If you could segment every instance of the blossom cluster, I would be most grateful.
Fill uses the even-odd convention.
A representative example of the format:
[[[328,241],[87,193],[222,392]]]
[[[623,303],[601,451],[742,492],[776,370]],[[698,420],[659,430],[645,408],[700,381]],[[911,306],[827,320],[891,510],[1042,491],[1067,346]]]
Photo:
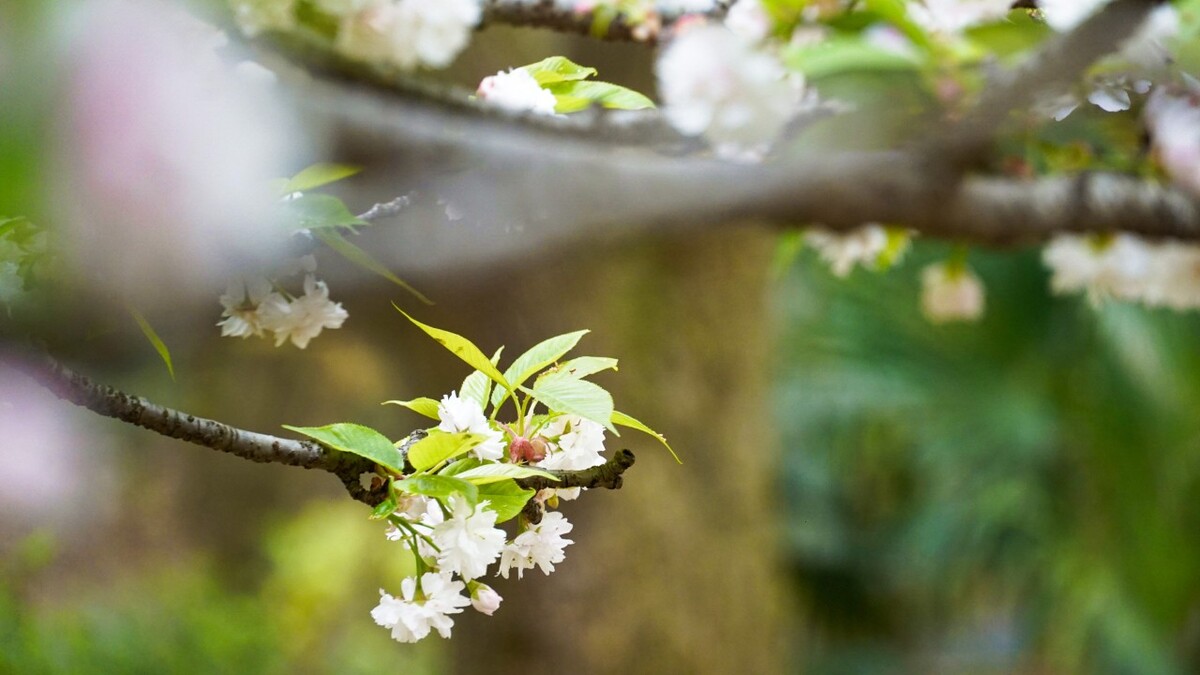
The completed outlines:
[[[380,603],[371,614],[379,625],[389,628],[394,639],[404,642],[418,641],[435,628],[442,637],[449,637],[453,621],[450,617],[469,605],[490,616],[502,599],[490,586],[479,581],[493,566],[497,576],[522,578],[525,570],[538,569],[549,575],[565,557],[565,548],[573,542],[565,537],[574,527],[559,511],[544,512],[537,523],[521,517],[512,539],[496,524],[502,517],[482,486],[476,504],[461,492],[428,496],[402,493],[406,486],[402,479],[394,482],[395,510],[388,514],[388,540],[403,542],[417,563],[417,575],[404,579],[398,597],[382,591]],[[515,428],[486,417],[481,401],[455,392],[442,397],[436,408],[439,424],[431,433],[469,435],[464,457],[431,475],[471,479],[475,477],[550,475],[538,469],[576,470],[603,464],[605,429],[599,423],[571,414],[533,415],[532,405],[525,425]],[[547,489],[525,496],[520,506],[532,498],[541,510],[563,498],[573,498],[579,491]],[[504,521],[514,516],[512,505],[503,510]]]
[[[566,472],[576,472],[605,464],[605,436],[619,424],[650,434],[666,447],[665,439],[645,425],[613,409],[611,394],[584,378],[617,367],[616,359],[587,356],[561,360],[588,331],[579,331],[546,339],[519,356],[502,374],[496,365],[500,352],[491,360],[464,337],[408,319],[475,369],[457,390],[441,397],[386,402],[401,406],[437,421],[436,426],[415,432],[395,445],[381,433],[360,425],[342,423],[316,428],[287,426],[335,449],[371,459],[377,469],[360,477],[364,489],[383,496],[372,516],[387,522],[386,539],[401,543],[415,566],[395,595],[384,590],[371,616],[399,642],[415,642],[434,632],[449,638],[456,615],[469,605],[490,616],[500,604],[501,596],[482,580],[488,575],[521,579],[525,571],[536,569],[550,575],[563,560],[573,526],[557,509],[561,501],[578,497],[581,487],[554,489]],[[500,413],[511,408],[508,424],[500,420]],[[515,521],[509,533],[500,525]],[[536,480],[532,488],[521,481]]]
[[[337,26],[333,46],[340,53],[353,59],[410,70],[420,67],[445,68],[467,46],[474,28],[480,21],[482,12],[479,0],[314,0],[311,5]],[[233,0],[234,13],[243,31],[250,35],[269,30],[286,31],[296,29],[301,23],[297,10],[298,0]]]
[[[280,288],[277,282],[261,276],[236,279],[230,282],[226,291],[219,299],[223,309],[221,320],[218,324],[224,337],[264,337],[266,333],[272,333],[277,347],[289,341],[298,348],[303,349],[325,329],[339,329],[348,317],[348,313],[341,305],[330,300],[327,284],[315,278],[316,264],[314,255],[305,255],[281,276],[288,276],[303,272],[303,295],[295,296]]]
[[[1064,294],[1082,292],[1094,303],[1109,299],[1139,302],[1150,307],[1165,307],[1177,310],[1200,309],[1200,246],[1172,241],[1152,242],[1130,234],[1080,236],[1066,234],[1056,236],[1043,251],[1043,261],[1052,270],[1051,287],[1055,293]]]

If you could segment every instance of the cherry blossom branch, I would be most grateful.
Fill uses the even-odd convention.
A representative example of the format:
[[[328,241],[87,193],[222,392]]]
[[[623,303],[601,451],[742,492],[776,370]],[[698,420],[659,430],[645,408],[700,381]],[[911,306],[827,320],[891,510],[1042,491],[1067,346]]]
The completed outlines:
[[[1087,68],[1098,59],[1117,50],[1121,43],[1133,35],[1156,7],[1163,4],[1163,0],[1113,0],[1073,30],[1061,36],[1055,37],[1015,68],[1001,72],[991,79],[975,105],[960,122],[951,128],[931,135],[935,140],[923,150],[932,158],[953,167],[965,166],[978,160],[1012,112],[1026,110],[1042,95],[1074,83]]]
[[[637,42],[653,46],[658,40],[658,31],[639,30],[637,25],[629,23],[624,15],[619,15],[600,33],[595,29],[596,11],[577,11],[554,0],[484,0],[482,27],[492,24],[503,24],[525,27],[543,28],[565,33],[572,33],[589,36],[603,40]],[[727,0],[716,0],[711,11],[693,14],[720,18],[732,2]],[[686,13],[674,11],[660,11],[658,15],[662,28],[667,28]]]
[[[312,441],[283,438],[237,428],[221,422],[188,414],[99,383],[69,368],[45,352],[20,350],[10,353],[0,352],[0,359],[62,399],[96,413],[176,439],[259,463],[270,463],[326,471],[337,476],[352,498],[372,506],[383,501],[385,491],[364,486],[359,478],[375,469],[374,463],[358,455],[330,450]],[[559,481],[537,477],[520,481],[526,487],[579,487],[620,489],[622,482],[621,474],[634,463],[633,453],[622,449],[604,465],[581,471],[550,471]],[[409,447],[426,435],[419,430],[410,434],[398,448],[406,456]]]
[[[516,482],[522,487],[537,490],[548,488],[562,489],[579,487],[592,488],[621,489],[623,482],[622,474],[635,463],[635,455],[629,449],[621,449],[613,454],[604,464],[584,470],[574,471],[554,471],[548,472],[558,477],[557,481],[538,476],[521,479]]]

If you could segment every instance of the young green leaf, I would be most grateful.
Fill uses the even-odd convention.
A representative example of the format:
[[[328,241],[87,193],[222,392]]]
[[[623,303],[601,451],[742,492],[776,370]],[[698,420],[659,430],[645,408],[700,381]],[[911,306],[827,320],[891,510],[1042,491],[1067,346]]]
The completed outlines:
[[[857,37],[835,37],[815,45],[790,47],[784,52],[784,62],[791,69],[814,79],[851,72],[882,72],[915,71],[921,67],[920,62],[912,56],[874,46]]]
[[[596,69],[576,64],[564,57],[554,55],[536,63],[527,65],[520,68],[531,74],[540,85],[544,86],[548,84],[570,81],[583,80],[596,74]]]
[[[513,389],[525,383],[528,378],[555,362],[573,348],[589,330],[580,330],[546,339],[520,355],[503,374]],[[492,406],[500,406],[507,397],[508,391],[497,389],[492,395]]]
[[[637,110],[655,108],[653,101],[647,97],[633,90],[607,82],[578,80],[551,84],[543,87],[554,94],[559,103],[556,107],[556,112],[562,113],[580,110],[578,101],[581,99],[593,104],[597,104],[610,109]]]
[[[459,390],[459,398],[469,398],[477,401],[486,412],[489,397],[492,395],[492,381],[483,373],[477,370],[466,377]],[[504,348],[502,345],[495,353],[491,359],[493,365],[497,365]],[[502,388],[496,391],[504,391]]]
[[[337,228],[346,228],[369,224],[354,215],[341,200],[330,195],[320,194],[306,194],[286,201],[282,205],[287,217],[286,223],[290,229],[297,230],[307,229],[315,231]]]
[[[533,391],[522,387],[523,391],[531,394],[553,411],[577,415],[603,425],[615,434],[620,435],[612,426],[613,401],[611,395],[601,387],[585,380],[565,377],[548,377],[536,383]]]
[[[153,328],[145,318],[137,309],[130,307],[129,311],[145,337],[151,344],[165,364],[170,377],[174,382],[175,378],[172,359],[169,349]]]
[[[300,191],[306,191],[341,180],[359,173],[363,169],[359,167],[330,163],[316,163],[302,170],[286,182],[280,190],[282,194]]]
[[[371,519],[380,519],[385,518],[393,513],[397,507],[397,502],[393,494],[389,491],[387,498],[373,509]]]
[[[395,483],[396,488],[404,493],[421,495],[434,498],[445,503],[451,494],[459,493],[473,506],[479,502],[480,494],[478,488],[473,484],[456,477],[445,476],[438,474],[418,474]]]
[[[371,428],[351,423],[336,423],[321,427],[302,427],[283,425],[283,428],[305,435],[332,449],[364,457],[396,473],[403,473],[404,457],[388,438]]]
[[[313,231],[314,235],[348,260],[366,270],[379,275],[406,290],[428,306],[434,304],[428,298],[390,271],[385,265],[374,259],[371,255],[348,240],[338,231],[331,229],[318,229]]]
[[[512,388],[505,378],[496,367],[477,346],[467,339],[452,332],[432,327],[418,321],[402,310],[396,307],[405,317],[419,328],[469,365],[482,372],[498,384],[506,389]]]
[[[438,475],[449,476],[456,476],[461,473],[477,467],[484,463],[475,457],[467,457],[455,461],[451,463],[438,472]]]
[[[427,436],[411,446],[408,452],[408,462],[420,472],[429,469],[441,462],[458,456],[467,452],[484,440],[483,436],[466,432],[448,433],[438,430],[431,430]]]
[[[660,434],[641,422],[624,413],[613,411],[611,419],[614,424],[623,426],[641,431],[654,437],[669,451],[676,462],[682,464],[681,460],[666,440],[664,436]]]
[[[519,479],[534,476],[538,476],[557,481],[557,477],[543,470],[530,467],[507,463],[490,463],[457,473],[457,477],[479,485],[497,482],[506,479]]]
[[[618,359],[603,357],[584,356],[569,360],[540,376],[538,381],[550,377],[567,377],[580,379],[608,369],[618,370]]]
[[[535,494],[535,490],[520,488],[513,479],[504,479],[499,481],[478,486],[478,494],[481,501],[489,501],[489,508],[497,513],[497,523],[505,522],[517,516],[528,501]]]
[[[382,405],[390,404],[405,407],[427,417],[437,420],[440,419],[438,413],[439,402],[433,399],[425,397],[422,397],[407,401],[392,400],[386,401]]]

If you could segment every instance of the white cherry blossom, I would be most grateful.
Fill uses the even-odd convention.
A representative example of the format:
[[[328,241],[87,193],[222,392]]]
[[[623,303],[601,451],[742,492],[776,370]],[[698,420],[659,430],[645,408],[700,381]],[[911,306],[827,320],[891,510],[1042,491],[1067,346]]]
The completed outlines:
[[[498,460],[502,458],[506,449],[503,433],[494,429],[489,422],[479,402],[469,398],[462,398],[454,391],[442,398],[438,408],[439,429],[448,433],[467,432],[484,436],[485,440],[470,451],[474,456],[482,460]]]
[[[500,574],[507,579],[510,571],[515,568],[518,578],[523,578],[523,570],[538,567],[547,575],[554,571],[554,565],[563,561],[565,557],[564,548],[574,542],[561,536],[572,531],[573,527],[561,513],[554,511],[545,514],[540,523],[519,534],[503,551],[500,564]]]
[[[391,629],[391,637],[400,642],[415,642],[427,636],[433,628],[444,638],[450,638],[453,621],[448,615],[462,613],[462,608],[471,604],[470,599],[461,593],[465,588],[464,582],[453,580],[449,573],[427,572],[420,577],[420,588],[418,592],[416,577],[408,577],[401,582],[401,597],[394,597],[381,590],[380,603],[371,612],[372,617],[378,625]]]
[[[929,321],[940,324],[955,321],[976,321],[982,316],[985,304],[985,295],[982,283],[976,274],[966,266],[939,264],[928,265],[922,272],[922,285],[921,306],[923,313]]]
[[[495,527],[497,513],[487,507],[489,502],[483,501],[474,510],[467,501],[458,495],[449,497],[451,516],[433,529],[432,537],[440,550],[437,560],[440,569],[456,573],[468,580],[484,575],[488,566],[498,558],[505,546],[506,538],[505,532]]]
[[[341,304],[330,301],[328,288],[325,282],[316,280],[314,276],[307,275],[304,282],[304,295],[289,301],[276,292],[263,300],[259,307],[259,318],[262,328],[275,332],[276,346],[280,346],[289,340],[298,348],[305,349],[310,341],[326,329],[339,329],[349,316]]]
[[[514,69],[507,72],[501,71],[480,81],[476,94],[480,99],[500,108],[513,111],[529,111],[541,114],[554,114],[556,102],[554,95],[540,86],[534,76],[524,69]]]

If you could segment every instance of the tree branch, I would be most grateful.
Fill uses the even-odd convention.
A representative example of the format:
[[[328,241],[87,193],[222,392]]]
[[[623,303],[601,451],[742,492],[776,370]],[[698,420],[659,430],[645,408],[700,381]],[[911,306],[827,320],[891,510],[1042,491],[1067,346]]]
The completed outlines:
[[[362,485],[361,475],[375,471],[375,464],[363,457],[326,448],[312,441],[283,438],[240,429],[214,420],[199,417],[166,407],[96,382],[64,365],[48,354],[24,350],[13,354],[0,352],[0,358],[60,398],[96,413],[173,438],[259,463],[271,463],[326,471],[337,476],[352,498],[372,506],[381,502],[387,493],[381,486],[374,489]],[[623,449],[604,465],[581,471],[550,471],[559,478],[558,482],[537,478],[526,479],[530,487],[544,482],[548,486],[562,487],[621,488],[621,474],[634,462],[633,453]],[[425,436],[424,430],[416,430],[407,437],[399,449],[405,456],[410,446]]]
[[[979,100],[961,121],[949,129],[930,135],[935,140],[923,147],[923,152],[933,160],[952,167],[964,167],[977,160],[993,141],[996,133],[1014,111],[1029,109],[1041,95],[1075,83],[1090,65],[1102,57],[1115,51],[1123,42],[1134,34],[1150,14],[1164,0],[1113,0],[1069,33],[1050,39],[1047,44],[1016,67],[999,73],[989,81]]]

